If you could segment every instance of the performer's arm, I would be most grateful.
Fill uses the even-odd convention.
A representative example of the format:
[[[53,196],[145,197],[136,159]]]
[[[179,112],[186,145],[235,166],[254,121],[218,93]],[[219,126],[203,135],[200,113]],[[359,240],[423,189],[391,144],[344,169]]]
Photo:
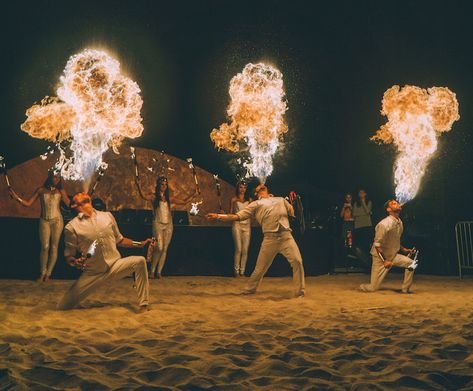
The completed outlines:
[[[150,238],[140,241],[136,241],[125,237],[121,237],[123,238],[117,243],[118,246],[126,248],[141,248],[145,246],[146,244],[150,243],[152,239]]]
[[[65,190],[63,189],[60,190],[60,191],[62,199],[65,205],[68,207],[70,206],[70,200]]]
[[[229,221],[239,221],[240,219],[238,215],[236,214],[224,214],[212,213],[208,213],[206,216],[206,218],[210,220]]]
[[[408,254],[412,252],[414,250],[411,248],[406,248],[401,245],[400,251],[404,254]]]
[[[379,257],[383,262],[385,268],[390,268],[393,264],[392,260],[388,260],[385,256],[382,251],[382,245],[384,237],[386,233],[385,227],[384,227],[381,223],[376,226],[375,231],[374,245],[376,250]]]
[[[292,205],[285,199],[284,198],[284,202],[288,215],[288,216],[293,217],[295,216],[294,209]]]
[[[82,256],[76,259],[76,255],[78,248],[78,243],[77,236],[74,230],[71,227],[67,226],[64,230],[64,239],[65,243],[64,256],[66,261],[71,267],[75,267],[79,269],[83,269],[86,257]]]
[[[39,196],[39,192],[40,188],[37,189],[33,195],[29,200],[25,200],[18,196],[18,195],[11,187],[9,190],[14,199],[22,205],[26,207],[28,207],[32,205],[38,198]]]

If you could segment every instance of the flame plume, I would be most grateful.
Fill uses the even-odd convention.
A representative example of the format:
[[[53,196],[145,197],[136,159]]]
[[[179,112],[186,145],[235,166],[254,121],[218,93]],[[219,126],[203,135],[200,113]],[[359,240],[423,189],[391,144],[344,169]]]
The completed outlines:
[[[438,138],[441,133],[451,130],[453,123],[459,119],[458,102],[454,93],[445,87],[433,87],[426,90],[419,87],[407,85],[402,88],[396,85],[387,90],[383,97],[381,114],[387,116],[388,122],[380,128],[374,136],[370,138],[374,142],[387,144],[394,143],[398,153],[394,167],[394,176],[396,197],[401,204],[413,199],[418,192],[423,175],[431,158],[437,149]]]
[[[287,132],[288,128],[284,120],[284,115],[287,110],[287,103],[283,86],[282,73],[274,67],[261,63],[256,64],[248,63],[242,72],[233,77],[230,83],[229,93],[231,100],[226,112],[230,119],[230,123],[224,123],[217,129],[213,129],[210,136],[215,145],[219,149],[224,149],[233,153],[248,151],[251,159],[243,164],[247,170],[247,176],[256,176],[263,183],[273,170],[272,159],[281,141],[283,134]]]
[[[34,104],[26,113],[28,118],[21,126],[22,130],[34,137],[56,142],[69,139],[73,157],[62,161],[61,174],[65,179],[88,180],[93,172],[102,162],[102,154],[111,146],[115,151],[125,137],[132,138],[139,137],[143,131],[142,119],[140,112],[143,103],[138,85],[120,72],[120,63],[104,51],[89,49],[83,51],[70,57],[66,65],[57,90],[57,98],[44,98],[40,105]]]

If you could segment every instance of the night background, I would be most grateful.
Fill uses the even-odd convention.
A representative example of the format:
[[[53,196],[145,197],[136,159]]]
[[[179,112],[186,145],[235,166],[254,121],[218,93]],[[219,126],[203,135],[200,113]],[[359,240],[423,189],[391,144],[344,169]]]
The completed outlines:
[[[149,1],[121,2],[46,2],[5,6],[2,27],[1,91],[2,123],[1,149],[11,167],[45,152],[48,143],[31,137],[20,130],[27,108],[46,95],[54,95],[56,85],[68,58],[86,47],[104,47],[118,58],[123,68],[140,86],[144,103],[142,113],[145,130],[141,138],[128,141],[132,145],[161,150],[183,159],[191,155],[197,165],[232,183],[236,179],[228,163],[231,154],[216,151],[209,137],[210,131],[226,120],[229,80],[249,62],[267,61],[280,69],[283,74],[289,109],[286,115],[289,128],[284,145],[274,160],[274,172],[267,182],[275,194],[285,194],[292,189],[302,194],[310,219],[326,216],[328,207],[341,203],[344,192],[356,192],[364,187],[375,204],[375,221],[383,216],[382,205],[394,193],[392,170],[394,155],[392,146],[379,146],[368,140],[387,119],[380,115],[382,93],[392,85],[445,86],[457,94],[461,117],[449,132],[440,137],[438,151],[430,163],[417,197],[405,207],[405,222],[414,221],[413,231],[435,239],[435,246],[443,245],[441,252],[452,258],[445,272],[452,273],[455,261],[453,223],[472,218],[473,180],[471,117],[469,108],[473,100],[472,7],[468,2],[387,2],[309,2],[295,1],[223,2],[219,1],[166,3]]]

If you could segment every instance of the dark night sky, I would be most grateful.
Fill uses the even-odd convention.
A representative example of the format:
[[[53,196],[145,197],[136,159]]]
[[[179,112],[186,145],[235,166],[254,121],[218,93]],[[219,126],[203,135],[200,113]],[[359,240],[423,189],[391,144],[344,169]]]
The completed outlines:
[[[425,179],[426,183],[439,173],[435,191],[445,194],[444,203],[467,204],[473,193],[472,135],[473,77],[473,8],[468,1],[458,2],[381,1],[365,2],[267,1],[263,2],[209,1],[181,2],[137,1],[35,2],[28,6],[23,1],[3,10],[2,32],[1,91],[2,122],[1,149],[11,166],[43,153],[47,143],[31,138],[20,130],[26,108],[46,95],[54,95],[55,86],[69,56],[88,46],[103,46],[116,54],[123,66],[142,89],[145,133],[134,145],[164,150],[181,158],[192,156],[196,164],[233,182],[226,155],[215,150],[209,138],[209,132],[225,120],[229,80],[248,63],[267,59],[283,72],[289,107],[287,118],[290,129],[284,150],[276,159],[275,172],[269,182],[282,191],[296,184],[334,192],[353,191],[362,184],[379,204],[392,193],[392,169],[393,155],[389,148],[373,145],[368,139],[386,119],[379,114],[383,92],[394,84],[414,84],[422,87],[447,86],[456,93],[460,104],[461,120],[440,140],[440,151],[432,163]],[[418,196],[426,198],[427,184]]]

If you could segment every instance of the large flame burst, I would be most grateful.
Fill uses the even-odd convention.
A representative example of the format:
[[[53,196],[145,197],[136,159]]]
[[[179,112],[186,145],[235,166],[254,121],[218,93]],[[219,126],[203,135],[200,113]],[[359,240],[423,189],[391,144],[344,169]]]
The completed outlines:
[[[443,132],[449,131],[455,121],[459,119],[458,104],[455,94],[446,87],[434,87],[427,89],[407,85],[402,88],[396,85],[387,90],[383,97],[381,114],[388,117],[388,122],[379,129],[371,139],[376,142],[388,144],[394,143],[398,153],[394,168],[394,176],[396,197],[400,203],[404,203],[414,198],[419,189],[421,181],[429,161],[437,149],[437,138]]]
[[[117,149],[124,137],[135,138],[142,134],[143,128],[140,112],[143,103],[138,85],[120,72],[120,63],[105,52],[100,50],[86,49],[68,60],[57,91],[57,97],[47,97],[27,110],[27,120],[21,125],[21,129],[34,137],[56,142],[67,140],[71,142],[70,148],[73,153],[72,159],[62,159],[61,174],[65,179],[87,180],[102,162],[102,154],[110,147]]]
[[[281,141],[283,134],[287,132],[288,128],[284,120],[284,115],[287,110],[287,104],[283,87],[282,73],[274,67],[261,63],[255,64],[249,63],[244,68],[242,72],[233,77],[230,83],[229,93],[231,100],[226,112],[230,119],[230,123],[224,123],[217,129],[213,129],[210,136],[216,147],[233,152],[249,152],[250,160],[244,163],[248,176],[255,176],[263,183],[273,170],[272,159]]]

